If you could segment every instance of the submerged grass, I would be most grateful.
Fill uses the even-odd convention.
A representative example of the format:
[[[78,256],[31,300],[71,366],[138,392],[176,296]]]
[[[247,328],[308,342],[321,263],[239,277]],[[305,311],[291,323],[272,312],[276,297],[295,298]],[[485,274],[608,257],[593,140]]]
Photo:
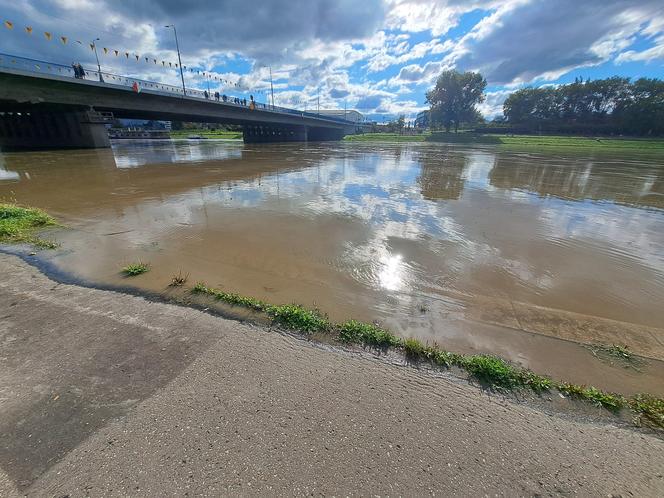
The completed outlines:
[[[377,325],[353,320],[337,323],[332,322],[318,310],[311,310],[295,304],[275,306],[256,299],[207,287],[204,283],[198,283],[190,290],[195,293],[208,295],[232,305],[240,306],[267,314],[274,322],[287,328],[309,335],[316,332],[330,334],[340,342],[385,350],[392,348],[402,352],[410,362],[428,362],[435,366],[444,368],[457,367],[487,387],[499,390],[527,389],[539,394],[554,389],[568,397],[586,401],[616,413],[626,407],[634,413],[634,423],[640,426],[664,429],[664,399],[647,394],[639,394],[629,399],[617,394],[603,391],[594,387],[556,381],[510,363],[496,356],[483,354],[473,355],[464,355],[447,351],[436,345],[426,344],[414,338],[403,339]]]
[[[122,268],[121,272],[128,277],[136,276],[145,273],[149,271],[149,264],[141,262],[136,262],[138,263],[133,263],[129,264]]]
[[[640,373],[641,367],[647,364],[646,360],[632,353],[627,346],[615,345],[591,344],[586,346],[585,346],[594,356],[605,363],[622,365],[623,367],[633,369]]]
[[[58,225],[55,219],[40,209],[20,206],[10,203],[2,203],[0,206],[0,242],[11,243],[28,243],[40,248],[55,248],[59,245],[55,242],[35,236],[34,232],[42,228]]]

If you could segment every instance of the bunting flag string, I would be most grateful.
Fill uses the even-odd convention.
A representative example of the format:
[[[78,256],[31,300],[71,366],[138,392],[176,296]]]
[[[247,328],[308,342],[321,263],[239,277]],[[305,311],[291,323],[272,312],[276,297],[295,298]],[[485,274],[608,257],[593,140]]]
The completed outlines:
[[[251,89],[239,82],[234,82],[214,75],[207,71],[203,71],[177,63],[168,62],[168,67],[188,71],[193,75],[201,75],[208,80],[216,81],[225,86],[230,86],[242,90],[251,91]],[[103,55],[108,55],[111,51],[116,58],[123,53],[128,60],[131,52],[123,52],[117,49],[111,49],[107,47],[102,47]],[[6,29],[13,30],[15,25],[12,21],[5,19],[3,23]],[[63,45],[68,45],[70,40],[69,36],[59,35],[58,38]],[[146,64],[151,62],[156,65],[159,63],[158,59],[143,55]],[[54,36],[52,32],[48,31],[43,32],[46,41],[51,41]],[[32,35],[34,30],[32,26],[24,26],[26,35]],[[251,92],[261,95],[266,95],[266,90],[258,89]],[[141,61],[141,55],[137,54],[133,54],[137,63]],[[95,42],[89,44],[91,50],[96,50]],[[162,67],[166,67],[167,61],[161,60]],[[77,40],[73,42],[84,45],[83,41]]]

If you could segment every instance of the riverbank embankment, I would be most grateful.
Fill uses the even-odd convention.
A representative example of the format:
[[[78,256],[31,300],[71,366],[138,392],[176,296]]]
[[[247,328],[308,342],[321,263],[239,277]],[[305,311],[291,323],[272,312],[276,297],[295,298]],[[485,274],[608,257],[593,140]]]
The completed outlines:
[[[0,408],[0,495],[208,494],[237,493],[252,495],[319,492],[326,494],[516,494],[661,495],[664,490],[664,441],[649,433],[573,416],[564,416],[482,391],[478,387],[415,369],[390,364],[369,353],[356,354],[186,308],[119,293],[59,284],[19,259],[0,254],[0,300],[3,353],[0,376],[3,380]]]

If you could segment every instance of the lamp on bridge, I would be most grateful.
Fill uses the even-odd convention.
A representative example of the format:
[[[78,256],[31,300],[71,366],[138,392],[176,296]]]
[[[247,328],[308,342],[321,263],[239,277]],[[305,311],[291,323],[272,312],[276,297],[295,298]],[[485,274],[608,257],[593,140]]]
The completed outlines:
[[[91,45],[94,51],[98,68],[99,81],[103,83],[104,82],[103,77],[101,71],[100,63],[96,46],[96,41],[100,41],[100,38],[96,38],[92,41]]]
[[[178,39],[177,35],[176,26],[173,24],[169,25],[164,26],[168,28],[173,28],[176,43],[176,47],[178,56],[178,60],[181,77],[182,83],[183,95],[186,96],[186,91],[183,73],[181,58]]]

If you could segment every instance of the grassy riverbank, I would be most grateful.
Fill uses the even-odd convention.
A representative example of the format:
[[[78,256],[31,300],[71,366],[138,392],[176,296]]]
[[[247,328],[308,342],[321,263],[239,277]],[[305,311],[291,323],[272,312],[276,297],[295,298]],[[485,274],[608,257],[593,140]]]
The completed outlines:
[[[244,137],[241,131],[216,130],[198,129],[188,129],[186,130],[175,130],[170,132],[171,138],[178,139],[185,139],[191,136],[197,136],[212,139],[227,139],[240,140]]]
[[[626,409],[632,410],[634,424],[664,429],[664,400],[648,394],[638,394],[630,398],[614,393],[606,392],[594,387],[558,381],[511,364],[500,358],[487,354],[464,355],[444,350],[437,345],[425,344],[415,339],[403,339],[376,325],[350,320],[340,323],[334,323],[318,310],[311,310],[295,304],[283,305],[273,305],[257,299],[208,287],[203,283],[198,283],[191,289],[192,293],[206,295],[229,304],[242,307],[266,315],[276,324],[306,335],[322,334],[339,343],[380,349],[385,351],[392,349],[405,355],[410,361],[427,363],[438,368],[458,368],[486,386],[500,390],[527,389],[539,394],[551,391],[556,391],[570,397],[586,401],[614,412]]]
[[[469,132],[453,133],[436,132],[416,135],[401,135],[394,133],[371,133],[347,136],[344,140],[352,142],[427,142],[469,144],[498,145],[510,148],[553,148],[607,150],[615,150],[664,151],[664,139],[651,139],[607,137],[553,136],[478,134]]]
[[[351,135],[344,136],[344,141],[353,142],[422,142],[431,135],[428,133],[417,135],[403,135],[396,133],[363,133],[365,134]]]
[[[41,238],[34,234],[38,230],[50,226],[57,226],[56,220],[40,209],[23,207],[13,204],[6,204],[0,204],[0,242],[11,243],[27,243],[42,248],[53,248],[58,246],[55,242]]]

